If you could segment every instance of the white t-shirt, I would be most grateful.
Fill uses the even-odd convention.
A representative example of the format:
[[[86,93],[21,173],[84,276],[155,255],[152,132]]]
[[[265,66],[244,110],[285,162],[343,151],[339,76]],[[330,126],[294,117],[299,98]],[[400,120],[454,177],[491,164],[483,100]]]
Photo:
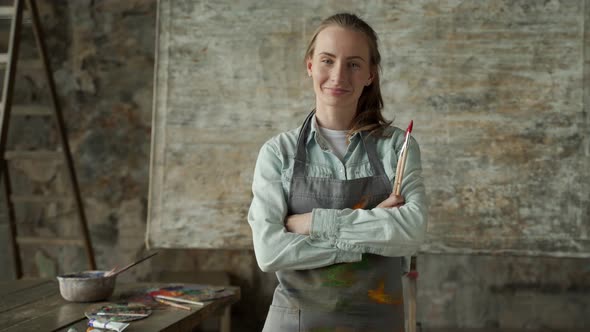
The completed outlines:
[[[343,160],[348,146],[346,137],[347,137],[348,130],[335,130],[324,128],[318,125],[317,128],[319,128],[320,133],[326,140],[332,149],[332,151],[342,162]]]

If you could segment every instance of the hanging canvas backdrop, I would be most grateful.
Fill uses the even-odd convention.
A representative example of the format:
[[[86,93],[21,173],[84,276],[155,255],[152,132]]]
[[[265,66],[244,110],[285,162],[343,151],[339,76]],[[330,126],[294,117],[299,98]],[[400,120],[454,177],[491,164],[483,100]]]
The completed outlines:
[[[251,181],[258,150],[265,141],[280,132],[297,127],[314,105],[314,94],[302,61],[307,43],[319,21],[335,12],[354,12],[371,24],[379,35],[383,61],[381,75],[386,117],[402,128],[414,119],[414,135],[421,147],[424,176],[430,203],[428,238],[421,251],[435,253],[482,253],[590,257],[590,121],[588,115],[588,39],[589,5],[582,1],[519,2],[503,1],[357,1],[337,2],[311,1],[228,1],[160,0],[158,11],[153,133],[147,241],[151,247],[252,249],[247,214],[251,198]]]

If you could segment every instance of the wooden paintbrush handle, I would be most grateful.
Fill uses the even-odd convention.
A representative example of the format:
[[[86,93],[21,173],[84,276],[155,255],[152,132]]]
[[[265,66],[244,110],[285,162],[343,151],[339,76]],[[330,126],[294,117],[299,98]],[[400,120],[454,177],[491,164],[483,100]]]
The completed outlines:
[[[410,263],[410,270],[407,275],[408,281],[408,332],[416,332],[417,322],[416,311],[417,313],[417,280],[418,276],[417,265],[417,257],[412,255]]]
[[[134,262],[127,265],[119,270],[114,270],[114,269],[108,272],[105,276],[106,277],[117,275],[138,264],[156,255],[159,252],[155,252]]]
[[[408,301],[408,332],[416,332],[416,306],[417,286],[416,284],[417,282],[415,278],[409,278]]]
[[[401,191],[401,185],[405,168],[405,165],[407,157],[407,153],[408,149],[406,145],[406,147],[399,158],[398,163],[396,169],[396,173],[394,182],[394,186],[393,193],[396,195],[400,195]]]

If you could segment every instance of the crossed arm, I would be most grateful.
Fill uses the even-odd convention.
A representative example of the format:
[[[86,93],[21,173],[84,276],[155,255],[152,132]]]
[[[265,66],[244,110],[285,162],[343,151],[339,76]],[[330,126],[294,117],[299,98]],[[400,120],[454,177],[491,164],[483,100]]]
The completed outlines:
[[[312,212],[307,213],[290,215],[286,217],[285,222],[285,227],[289,232],[304,235],[308,235],[310,234],[312,218]],[[402,195],[396,195],[392,193],[389,197],[376,206],[376,208],[398,208],[404,205],[405,201]]]
[[[425,191],[421,175],[420,152],[417,144],[411,144],[402,186],[402,196],[392,195],[372,209],[315,209],[309,213],[287,216],[287,204],[281,178],[283,163],[276,147],[267,143],[261,149],[255,170],[252,189],[254,195],[248,217],[252,230],[255,254],[260,268],[266,272],[281,270],[297,270],[317,268],[338,263],[361,261],[363,252],[392,257],[407,256],[414,254],[425,237],[426,229],[426,202]]]

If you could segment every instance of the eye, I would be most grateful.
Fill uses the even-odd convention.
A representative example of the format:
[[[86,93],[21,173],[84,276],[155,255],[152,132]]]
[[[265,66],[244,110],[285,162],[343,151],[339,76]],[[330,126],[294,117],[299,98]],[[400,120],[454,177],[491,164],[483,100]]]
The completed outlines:
[[[359,63],[353,62],[354,63],[350,63],[349,66],[354,69],[356,69],[360,68],[360,64]]]
[[[322,63],[329,64],[333,64],[333,60],[328,58],[325,58],[321,60]]]

